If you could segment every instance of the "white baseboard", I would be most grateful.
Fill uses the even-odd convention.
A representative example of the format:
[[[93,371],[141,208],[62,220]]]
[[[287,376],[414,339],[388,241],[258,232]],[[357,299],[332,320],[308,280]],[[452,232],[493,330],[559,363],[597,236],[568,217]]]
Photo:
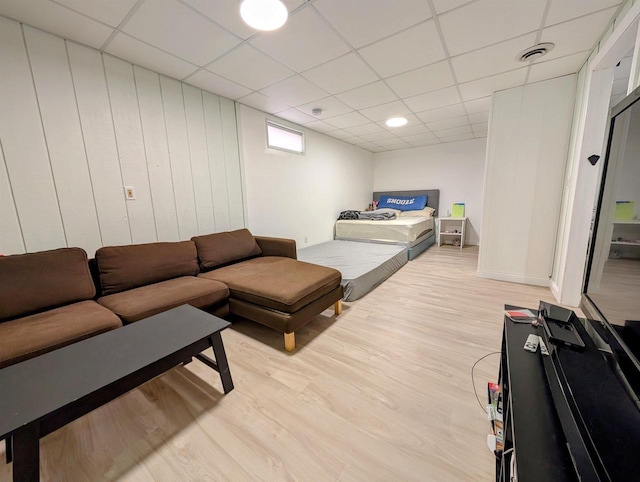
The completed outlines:
[[[534,285],[538,286],[549,287],[550,283],[549,279],[509,273],[479,271],[478,271],[477,272],[477,276],[479,277],[523,284]]]
[[[549,286],[550,290],[558,303],[562,303],[561,302],[560,288],[557,285],[554,280],[549,280]]]

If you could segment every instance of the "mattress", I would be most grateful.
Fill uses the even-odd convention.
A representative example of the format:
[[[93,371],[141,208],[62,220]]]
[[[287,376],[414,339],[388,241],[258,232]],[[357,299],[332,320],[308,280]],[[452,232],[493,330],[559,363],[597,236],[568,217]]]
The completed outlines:
[[[382,221],[352,220],[337,220],[335,228],[335,239],[366,240],[388,243],[402,243],[411,244],[421,238],[434,232],[434,218],[416,217],[406,217],[392,220]]]
[[[344,291],[344,301],[355,301],[369,292],[407,263],[406,247],[400,246],[387,245],[346,241],[332,241],[298,250],[298,260],[333,268],[341,272]]]

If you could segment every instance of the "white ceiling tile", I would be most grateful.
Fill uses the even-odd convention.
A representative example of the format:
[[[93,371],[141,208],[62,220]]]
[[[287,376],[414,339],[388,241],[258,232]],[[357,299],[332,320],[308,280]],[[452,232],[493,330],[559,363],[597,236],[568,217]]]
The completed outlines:
[[[248,44],[243,44],[209,65],[207,70],[240,84],[253,90],[259,90],[286,78],[293,76],[294,72],[281,64],[271,59],[264,54]]]
[[[465,102],[464,103],[465,108],[468,114],[471,114],[483,112],[489,112],[491,108],[491,95],[486,97],[480,98],[473,100]]]
[[[433,0],[433,3],[436,10],[437,14],[443,13],[452,9],[471,2],[473,0]]]
[[[608,7],[621,4],[621,0],[552,0],[550,8],[544,25],[548,26],[589,14]]]
[[[510,1],[480,0],[439,16],[440,23],[450,55],[456,55],[531,32],[537,30],[540,26],[546,2],[542,1]]]
[[[434,133],[437,137],[441,139],[445,137],[449,137],[471,133],[472,133],[472,129],[470,125],[459,127],[445,129],[434,131]]]
[[[489,116],[489,112],[487,111],[488,112],[484,112],[469,114],[469,121],[473,124],[485,123],[488,122]]]
[[[333,117],[353,111],[351,108],[336,98],[331,96],[330,96],[296,107],[301,111],[309,115],[313,115],[317,119],[323,119]],[[312,112],[314,108],[319,108],[323,111],[317,115]]]
[[[476,123],[472,124],[472,129],[474,134],[486,134],[488,130],[488,122],[485,122],[481,123]]]
[[[397,143],[398,138],[396,135],[386,131],[385,132],[381,132],[369,134],[364,134],[360,136],[362,138],[372,142],[379,140],[382,140],[395,139]]]
[[[541,42],[551,42],[555,44],[555,48],[541,59],[548,60],[587,50],[591,50],[602,34],[605,28],[618,8],[614,7],[609,9],[574,20],[543,29],[541,38]]]
[[[251,44],[295,71],[301,72],[333,59],[348,52],[350,49],[348,45],[334,33],[312,8],[304,8],[293,14],[282,28],[276,31],[261,33],[250,40]]]
[[[524,83],[528,67],[525,67],[520,69],[473,81],[465,83],[459,85],[462,95],[463,101],[467,101],[491,95],[493,92],[521,85]]]
[[[353,112],[341,115],[327,119],[324,121],[338,128],[345,128],[368,123],[369,121],[368,119],[357,112]]]
[[[379,74],[384,78],[401,73],[429,64],[434,63],[445,58],[445,54],[434,21],[430,20],[407,30],[358,50],[368,64]]]
[[[74,10],[113,27],[117,27],[136,3],[136,0],[55,0],[56,3],[62,4]]]
[[[504,72],[522,67],[527,64],[519,61],[516,58],[519,52],[535,44],[536,34],[533,33],[488,47],[454,57],[451,59],[457,80],[461,83],[481,78],[498,73]]]
[[[410,143],[412,146],[416,147],[420,147],[443,143],[437,138],[433,139],[420,141],[414,141]]]
[[[316,121],[316,119],[300,111],[295,108],[290,108],[277,114],[278,116],[289,121],[299,124],[307,124]]]
[[[462,103],[458,103],[456,104],[440,108],[429,110],[415,114],[424,122],[432,122],[451,118],[464,115],[466,114],[464,107]]]
[[[352,138],[356,137],[352,134],[348,132],[339,129],[327,133],[327,135],[339,139],[344,139]]]
[[[473,133],[467,133],[469,134],[464,134],[452,136],[444,137],[440,137],[440,140],[444,143],[451,142],[455,142],[467,140],[474,139],[475,137]]]
[[[99,49],[112,33],[114,29],[100,23],[85,16],[72,11],[65,7],[46,0],[1,0],[0,5],[0,14],[65,38],[73,40]]]
[[[397,99],[396,95],[381,81],[380,81],[339,94],[336,96],[345,103],[355,109],[361,109],[386,103]]]
[[[379,77],[354,53],[348,54],[304,72],[303,76],[328,92],[334,94],[342,92],[376,81]]]
[[[453,85],[454,81],[448,61],[447,60],[388,78],[386,82],[397,95],[403,98],[439,89]]]
[[[400,128],[389,128],[384,125],[384,123],[377,123],[382,127],[386,128],[387,130],[392,131],[401,137],[418,134],[430,133],[430,130],[415,116],[411,116],[413,122],[410,121],[408,124]]]
[[[488,131],[484,131],[486,132],[482,132],[474,133],[474,138],[486,138],[488,135]]]
[[[241,86],[221,77],[206,70],[201,70],[196,73],[183,80],[190,84],[213,93],[235,100],[250,94],[251,90]]]
[[[106,52],[135,64],[178,79],[182,79],[192,73],[196,71],[198,67],[167,53],[157,49],[127,35],[122,33],[117,33],[106,48]]]
[[[394,101],[392,102],[373,107],[360,110],[361,113],[373,121],[382,121],[391,117],[404,116],[411,112],[402,101]]]
[[[418,23],[431,17],[431,13],[427,2],[423,0],[403,0],[401,4],[387,0],[316,0],[313,5],[326,19],[330,21],[342,36],[356,49],[382,38],[393,34]]]
[[[296,75],[268,87],[260,91],[266,96],[271,97],[290,106],[296,106],[308,103],[325,97],[327,93],[300,76]]]
[[[201,66],[208,63],[221,54],[239,43],[240,39],[223,29],[186,6],[174,1],[163,1],[159,2],[145,2],[127,22],[122,29],[126,33],[190,62]]]
[[[548,61],[540,62],[535,62],[531,67],[528,79],[528,83],[540,81],[569,74],[576,73],[584,63],[589,53],[590,52],[586,51]]]
[[[248,26],[241,18],[239,12],[239,4],[238,0],[183,0],[192,7],[241,38],[246,39],[256,34],[257,31]]]
[[[457,90],[454,86],[404,99],[405,103],[415,112],[419,112],[455,104],[460,102],[460,98]]]
[[[436,139],[436,137],[433,133],[429,132],[425,133],[412,135],[400,136],[404,141],[412,143],[415,142],[430,140]]]
[[[384,131],[384,129],[375,123],[362,124],[364,125],[347,128],[344,130],[354,135],[359,136],[365,134],[370,134]]]
[[[273,99],[256,92],[253,93],[248,95],[237,100],[238,102],[268,113],[275,114],[288,109],[289,107]]]
[[[327,122],[315,120],[317,121],[315,121],[307,124],[304,126],[306,127],[319,132],[326,133],[331,131],[336,130],[336,127],[326,123]]]
[[[468,116],[460,116],[453,118],[439,121],[431,122],[426,124],[429,129],[435,132],[440,131],[447,129],[461,127],[468,127],[470,124]]]
[[[412,147],[408,143],[404,142],[397,138],[393,139],[381,139],[372,142],[377,145],[382,147],[386,147],[394,149],[398,149]]]

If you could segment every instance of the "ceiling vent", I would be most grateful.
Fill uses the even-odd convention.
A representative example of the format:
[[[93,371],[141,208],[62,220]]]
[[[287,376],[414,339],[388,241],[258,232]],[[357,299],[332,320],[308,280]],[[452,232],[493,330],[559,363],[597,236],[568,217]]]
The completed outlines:
[[[554,48],[554,43],[540,43],[524,50],[517,55],[516,60],[523,62],[527,62],[531,61],[536,60],[545,55]]]

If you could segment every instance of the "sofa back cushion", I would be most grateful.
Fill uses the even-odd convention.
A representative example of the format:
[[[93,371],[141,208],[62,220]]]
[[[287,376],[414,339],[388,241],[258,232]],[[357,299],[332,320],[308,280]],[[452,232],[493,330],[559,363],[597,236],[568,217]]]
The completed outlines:
[[[216,233],[202,236],[197,236],[192,238],[196,245],[201,267],[206,270],[214,268],[261,255],[262,251],[250,231],[246,229],[241,229],[236,231]]]
[[[9,319],[80,301],[92,299],[95,295],[95,288],[89,271],[86,251],[80,248],[63,248],[54,250],[7,256],[0,256],[0,321]]]
[[[182,242],[165,242],[120,246],[105,247],[98,249],[95,256],[103,295],[108,295],[182,276],[195,276],[199,273],[196,248],[192,241],[184,241]]]

